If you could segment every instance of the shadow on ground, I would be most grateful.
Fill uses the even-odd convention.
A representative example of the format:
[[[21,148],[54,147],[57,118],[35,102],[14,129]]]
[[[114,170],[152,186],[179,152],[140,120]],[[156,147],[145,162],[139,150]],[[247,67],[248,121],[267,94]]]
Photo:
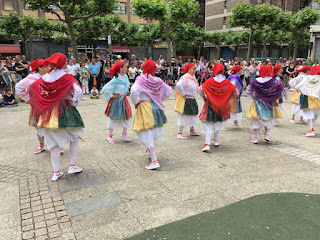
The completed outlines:
[[[295,239],[304,240],[320,240],[320,195],[316,195],[299,193],[274,193],[255,196],[216,210],[203,213],[175,222],[153,229],[147,231],[127,239],[128,240],[161,239],[174,240],[191,239],[222,240],[227,239],[238,240],[291,240]]]

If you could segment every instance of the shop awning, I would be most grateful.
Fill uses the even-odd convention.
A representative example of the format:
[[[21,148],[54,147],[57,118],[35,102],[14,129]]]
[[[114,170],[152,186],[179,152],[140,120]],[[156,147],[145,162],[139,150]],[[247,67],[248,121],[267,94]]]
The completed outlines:
[[[128,53],[130,52],[130,48],[127,46],[112,45],[112,52],[115,53]]]
[[[0,54],[9,54],[7,53],[16,54],[20,54],[20,46],[15,46],[5,45],[7,46],[3,45],[0,45]]]

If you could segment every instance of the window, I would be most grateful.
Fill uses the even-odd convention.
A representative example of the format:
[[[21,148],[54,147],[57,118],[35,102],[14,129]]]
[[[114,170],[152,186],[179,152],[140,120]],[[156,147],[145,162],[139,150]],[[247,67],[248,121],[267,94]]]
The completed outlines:
[[[4,3],[4,10],[7,11],[13,11],[14,9],[14,5],[12,0],[5,0]]]
[[[116,13],[125,14],[126,12],[126,3],[119,3],[119,5],[117,9],[117,10],[114,11],[114,13]]]
[[[224,9],[227,9],[227,0],[225,0],[224,5]]]
[[[226,17],[224,17],[223,21],[223,25],[226,25]]]

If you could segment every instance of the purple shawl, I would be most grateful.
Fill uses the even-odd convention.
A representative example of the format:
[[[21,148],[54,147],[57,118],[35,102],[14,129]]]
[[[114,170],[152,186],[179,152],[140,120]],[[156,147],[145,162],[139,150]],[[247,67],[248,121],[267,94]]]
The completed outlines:
[[[259,83],[256,79],[252,81],[250,85],[254,98],[261,103],[266,107],[271,110],[272,110],[273,106],[273,102],[280,98],[281,98],[284,87],[280,82],[280,81],[274,78],[273,78],[268,81],[264,83]]]
[[[232,75],[228,77],[228,80],[235,86],[239,89],[240,93],[238,97],[239,99],[241,95],[243,90],[243,83],[239,75],[240,74],[234,73]]]
[[[168,88],[172,93],[172,89],[159,78],[151,76],[152,75],[148,74],[148,78],[146,74],[137,77],[135,81],[135,84],[139,84],[140,88],[140,91],[143,91],[161,110],[164,110],[164,107],[162,103],[167,97],[168,93]]]

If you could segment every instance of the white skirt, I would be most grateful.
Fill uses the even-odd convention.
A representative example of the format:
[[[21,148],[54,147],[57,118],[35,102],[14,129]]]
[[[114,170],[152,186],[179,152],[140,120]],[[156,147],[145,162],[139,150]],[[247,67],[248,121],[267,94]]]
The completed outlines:
[[[315,118],[315,116],[319,116],[320,114],[320,109],[307,109],[309,110],[304,110],[302,111],[302,115],[304,120],[311,120]]]
[[[240,113],[230,113],[230,120],[234,121],[239,120],[243,119],[242,118],[242,112],[238,112]]]
[[[130,128],[132,122],[132,118],[128,119],[129,120],[119,121],[113,120],[109,118],[108,119],[107,124],[107,128],[110,129],[121,129],[126,128],[126,129]]]
[[[300,105],[296,104],[292,104],[292,114],[295,115],[302,115],[303,113],[301,109],[300,110]]]
[[[62,147],[67,143],[69,142],[73,142],[77,139],[81,137],[84,133],[84,129],[64,130],[57,130],[43,129],[45,130],[45,134],[44,135],[46,139],[47,144],[47,148],[51,149],[52,148],[57,146],[61,148]]]
[[[202,128],[202,133],[205,134],[212,134],[214,130],[214,132],[216,132],[221,130],[226,124],[228,120],[221,122],[217,122],[213,123],[215,122],[206,121],[202,121],[201,130]]]
[[[43,128],[35,128],[35,131],[38,136],[44,137],[45,135],[45,129]]]
[[[160,140],[164,138],[163,131],[163,127],[157,127],[159,128],[148,129],[150,130],[145,130],[138,132],[137,133],[138,136],[141,144],[144,148],[147,148],[154,147],[154,140]]]
[[[268,129],[270,129],[274,126],[276,125],[277,119],[266,120],[256,119],[252,119],[252,128],[255,129],[259,129],[265,127]]]
[[[178,125],[181,126],[196,126],[198,124],[199,118],[197,115],[193,116],[187,115],[185,115],[178,113],[177,122]]]

